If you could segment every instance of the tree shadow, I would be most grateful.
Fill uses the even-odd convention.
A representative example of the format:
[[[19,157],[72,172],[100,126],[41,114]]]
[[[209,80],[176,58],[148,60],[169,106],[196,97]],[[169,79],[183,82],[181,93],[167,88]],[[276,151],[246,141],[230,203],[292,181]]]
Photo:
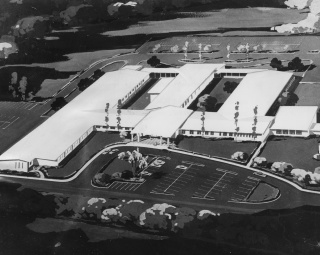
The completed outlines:
[[[13,96],[11,91],[9,90],[9,86],[12,82],[12,73],[17,73],[17,78],[16,82],[12,85],[16,91],[18,91],[19,83],[23,77],[27,77],[26,95],[31,91],[34,95],[41,90],[41,86],[45,79],[54,79],[52,80],[60,79],[66,79],[77,72],[62,72],[58,71],[53,68],[34,67],[20,66],[9,66],[7,67],[3,67],[0,71],[0,78],[1,82],[0,87],[0,100],[16,101],[20,101],[22,99]],[[40,101],[39,97],[36,99]]]
[[[160,172],[156,172],[151,175],[152,179],[160,179],[164,176],[168,174],[162,171],[158,171]]]

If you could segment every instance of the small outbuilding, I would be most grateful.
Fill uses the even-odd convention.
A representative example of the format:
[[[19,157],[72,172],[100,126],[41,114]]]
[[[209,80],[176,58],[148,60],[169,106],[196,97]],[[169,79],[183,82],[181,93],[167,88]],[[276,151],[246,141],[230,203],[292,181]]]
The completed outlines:
[[[317,122],[317,116],[318,106],[281,106],[278,111],[276,115],[275,122],[271,127],[271,131],[274,135],[281,136],[285,136],[306,137],[315,133],[313,130]]]

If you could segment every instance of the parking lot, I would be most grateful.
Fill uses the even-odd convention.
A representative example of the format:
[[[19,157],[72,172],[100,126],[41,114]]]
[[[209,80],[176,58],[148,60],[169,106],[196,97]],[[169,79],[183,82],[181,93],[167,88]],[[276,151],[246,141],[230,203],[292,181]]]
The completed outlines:
[[[231,201],[235,202],[240,201],[245,201],[250,195],[253,191],[258,185],[260,181],[261,180],[254,177],[248,176],[237,188],[235,192],[233,194],[230,200]]]
[[[161,180],[150,193],[167,195],[171,195],[173,196],[177,193],[182,191],[183,189],[187,188],[188,185],[193,179],[196,175],[200,168],[205,166],[203,164],[193,163],[195,162],[182,161],[182,165],[177,165],[169,174],[164,176]]]
[[[38,103],[30,102],[17,102],[5,101],[1,101],[0,104],[0,111],[3,110],[26,110],[30,111],[34,109],[39,105]]]
[[[6,115],[0,114],[0,129],[6,129],[16,121],[20,118],[19,117],[10,115]]]
[[[135,191],[146,181],[139,183],[126,182],[120,181],[115,181],[110,184],[110,185],[105,188],[109,190],[127,191]]]
[[[261,180],[250,174],[242,172],[238,172],[229,167],[212,167],[210,162],[205,163],[197,160],[196,161],[180,158],[172,158],[170,154],[164,155],[145,153],[142,147],[141,152],[144,156],[148,156],[148,165],[141,173],[142,180],[130,181],[119,180],[111,182],[105,189],[112,191],[133,193],[150,194],[157,196],[162,196],[182,198],[197,202],[203,201],[219,203],[224,202],[229,202],[238,203],[245,202],[259,184]],[[110,164],[106,170],[110,174],[116,171],[120,172],[130,166],[129,162],[120,161],[115,165]],[[104,152],[103,155],[110,157],[115,156],[123,150],[112,149]]]
[[[232,180],[238,175],[236,172],[229,171],[224,169],[217,168],[208,178],[204,183],[200,185],[200,186],[197,190],[193,195],[192,198],[198,199],[202,199],[215,200],[220,196],[221,196],[221,193],[227,191],[228,188],[232,188],[231,185]]]

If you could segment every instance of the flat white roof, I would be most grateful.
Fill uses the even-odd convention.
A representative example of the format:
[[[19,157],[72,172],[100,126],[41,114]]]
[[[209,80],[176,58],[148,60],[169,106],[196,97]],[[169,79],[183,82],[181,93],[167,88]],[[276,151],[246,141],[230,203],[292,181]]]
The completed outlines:
[[[173,78],[162,78],[147,92],[150,94],[159,94],[175,79]]]
[[[143,120],[139,122],[135,128],[132,131],[133,134],[140,134],[153,136],[160,137],[172,137],[175,133],[183,124],[186,120],[193,112],[190,110],[178,107],[167,106],[163,108],[151,111]]]
[[[253,117],[254,115],[253,109],[258,105],[258,116],[264,116],[268,111],[274,102],[283,90],[293,75],[292,73],[283,72],[266,70],[264,71],[247,74],[240,83],[227,100],[221,107],[218,112],[227,118],[232,119],[234,118],[235,110],[235,106],[236,102],[239,102],[239,118]]]
[[[209,83],[212,80],[207,80],[213,73],[224,66],[224,64],[187,64],[176,70],[179,70],[179,74],[175,78],[163,91],[160,95],[151,102],[145,109],[151,109],[158,108],[170,105],[173,106],[180,107],[184,102],[201,84],[205,82]]]
[[[120,70],[113,72],[108,72],[74,99],[39,126],[15,144],[0,156],[0,160],[17,159],[25,160],[29,162],[35,158],[51,160],[56,160],[59,156],[91,127],[94,125],[105,125],[105,117],[106,115],[104,111],[107,102],[111,107],[117,104],[117,101],[129,92],[141,81],[148,78],[149,74],[143,72],[128,70]]]
[[[316,116],[318,108],[317,106],[281,106],[279,109],[275,119],[275,122],[271,129],[275,129],[296,130],[309,130],[309,129],[315,120],[316,123]]]
[[[230,132],[234,133],[236,127],[234,121],[229,119],[224,118],[221,114],[214,112],[206,112],[205,115],[204,125],[205,131],[226,132]],[[202,119],[201,121],[202,112],[197,111],[192,114],[181,128],[183,130],[191,130],[202,131]],[[262,116],[257,117],[256,133],[263,134],[268,127],[271,123],[275,117]],[[239,119],[237,125],[239,128],[239,133],[252,133],[253,131],[252,129],[254,121],[253,117],[251,118]]]
[[[121,117],[120,126],[123,127],[134,127],[151,111],[145,110],[129,110],[123,109],[121,110],[120,119]],[[117,124],[118,120],[117,119],[118,115],[116,111],[117,110],[112,110],[109,114],[108,119],[109,117],[108,125],[111,126],[117,126]],[[97,112],[96,114],[100,114],[100,117],[104,112],[104,116],[106,116],[106,112],[105,114],[103,109],[99,112],[101,113]],[[104,118],[102,121],[103,125],[105,125]]]

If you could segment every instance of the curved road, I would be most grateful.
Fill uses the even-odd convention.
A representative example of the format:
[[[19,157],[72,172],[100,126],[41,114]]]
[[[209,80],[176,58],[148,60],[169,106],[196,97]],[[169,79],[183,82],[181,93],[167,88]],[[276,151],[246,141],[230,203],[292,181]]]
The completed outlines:
[[[205,165],[204,169],[200,167],[196,169],[197,173],[180,191],[176,192],[172,196],[167,195],[150,193],[154,187],[162,182],[162,176],[156,179],[152,177],[146,177],[147,181],[134,191],[125,190],[100,188],[92,186],[91,181],[94,176],[106,163],[118,154],[103,154],[106,148],[99,153],[82,168],[76,176],[67,180],[54,181],[37,179],[2,176],[0,181],[19,183],[24,187],[28,187],[39,191],[57,193],[65,195],[81,195],[91,197],[111,197],[135,199],[141,199],[152,202],[163,202],[176,205],[194,207],[201,209],[214,209],[222,213],[226,212],[253,213],[269,209],[287,209],[307,205],[320,206],[320,194],[312,194],[301,191],[280,179],[273,178],[272,176],[261,177],[253,174],[252,170],[226,162],[215,160],[204,159],[197,156],[187,155],[177,152],[152,148],[141,147],[140,149],[143,154],[152,154],[172,158],[167,163],[167,167],[164,174],[168,176],[175,166],[179,164],[183,161],[188,162],[194,162]],[[248,176],[261,179],[261,181],[268,183],[280,189],[280,197],[273,201],[269,202],[253,204],[234,202],[228,202],[229,198],[225,199],[222,191],[222,197],[215,197],[215,200],[207,199],[200,199],[192,198],[192,194],[198,189],[210,178],[210,175],[216,168],[231,171],[238,174],[236,178],[240,180],[239,184],[230,187],[232,192],[236,192],[241,182]],[[136,148],[129,145],[117,145],[112,147],[122,151],[132,150]]]

